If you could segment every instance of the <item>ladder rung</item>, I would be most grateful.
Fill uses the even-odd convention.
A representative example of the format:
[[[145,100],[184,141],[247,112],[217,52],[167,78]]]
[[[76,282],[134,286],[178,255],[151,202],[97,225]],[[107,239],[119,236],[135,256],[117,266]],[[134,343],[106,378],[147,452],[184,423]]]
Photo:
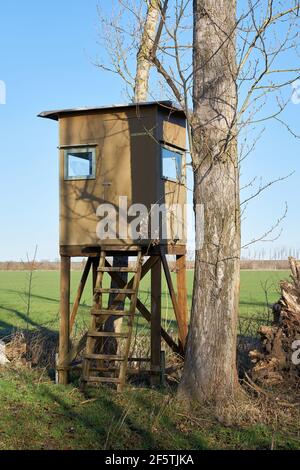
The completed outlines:
[[[103,372],[101,373],[108,372],[120,372],[120,368],[118,367],[90,367],[89,370],[91,372]],[[137,375],[137,374],[145,372],[149,373],[150,371],[149,369],[133,368],[131,367],[130,369],[130,367],[126,369],[126,373],[128,374]],[[82,369],[82,364],[78,365],[78,369]]]
[[[97,382],[104,383],[114,383],[118,384],[122,382],[120,380],[119,378],[105,377],[95,377],[91,376],[87,378],[83,378],[83,381],[89,383],[93,383]]]
[[[108,293],[115,294],[135,294],[136,292],[136,290],[134,289],[130,289],[126,288],[122,289],[118,288],[95,288],[95,293],[104,294]]]
[[[151,360],[151,358],[143,358],[139,357],[141,358],[135,357],[128,357],[128,362],[150,362]]]
[[[116,355],[98,354],[87,354],[83,357],[86,359],[93,360],[105,360],[109,361],[113,360],[118,361],[124,361],[126,358],[122,356]]]
[[[101,316],[99,315],[112,316],[133,316],[134,314],[133,312],[120,310],[100,309],[102,310],[96,309],[92,309],[91,311],[91,315],[96,315]]]
[[[90,337],[103,337],[120,338],[128,338],[128,333],[104,332],[102,332],[92,331],[88,333],[89,338]]]
[[[99,267],[98,270],[98,272],[120,272],[135,273],[137,272],[137,268],[131,267]]]
[[[120,368],[118,367],[91,367],[90,366],[89,371],[94,372],[119,372],[120,370]]]

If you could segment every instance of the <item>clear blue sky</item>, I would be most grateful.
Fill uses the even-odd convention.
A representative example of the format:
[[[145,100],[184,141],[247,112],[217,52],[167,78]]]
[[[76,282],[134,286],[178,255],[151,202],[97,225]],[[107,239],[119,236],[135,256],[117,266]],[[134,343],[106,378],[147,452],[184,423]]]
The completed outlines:
[[[54,0],[50,2],[10,0],[1,4],[0,28],[0,80],[5,81],[7,88],[7,105],[0,105],[0,152],[1,164],[0,189],[1,205],[0,260],[25,258],[27,250],[32,253],[37,243],[39,259],[54,259],[58,257],[58,169],[57,154],[58,136],[57,123],[40,119],[35,116],[42,110],[73,107],[102,105],[123,101],[120,82],[114,77],[99,70],[91,63],[100,51],[97,42],[97,0]],[[275,245],[299,247],[300,218],[299,213],[300,189],[300,165],[299,161],[300,143],[278,126],[270,123],[265,136],[244,169],[243,181],[247,181],[253,175],[263,175],[267,180],[295,170],[295,175],[272,189],[249,207],[243,229],[243,237],[245,241],[264,231],[282,213],[285,200],[289,206],[288,216],[283,225],[284,232]],[[289,104],[287,119],[300,131],[300,105]],[[110,2],[102,2],[109,13]]]

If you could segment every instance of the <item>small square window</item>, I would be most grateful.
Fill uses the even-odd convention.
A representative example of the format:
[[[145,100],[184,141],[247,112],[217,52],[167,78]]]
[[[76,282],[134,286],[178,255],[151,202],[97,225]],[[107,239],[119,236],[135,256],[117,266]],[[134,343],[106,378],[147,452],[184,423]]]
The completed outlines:
[[[65,180],[90,179],[95,179],[95,149],[89,148],[73,148],[65,150]]]
[[[166,147],[162,147],[162,177],[171,180],[181,182],[182,178],[182,153],[175,151],[171,150]]]

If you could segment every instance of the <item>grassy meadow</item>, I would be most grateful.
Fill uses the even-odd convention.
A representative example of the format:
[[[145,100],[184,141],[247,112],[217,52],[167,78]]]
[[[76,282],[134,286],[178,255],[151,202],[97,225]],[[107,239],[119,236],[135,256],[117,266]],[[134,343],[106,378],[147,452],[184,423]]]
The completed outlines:
[[[55,271],[36,271],[33,275],[30,299],[28,295],[29,273],[22,271],[0,271],[0,336],[4,336],[16,328],[37,328],[44,327],[57,332],[59,317],[59,273]],[[279,295],[278,288],[279,281],[290,274],[286,271],[241,271],[240,305],[240,316],[242,320],[249,318],[260,318],[266,316],[266,302],[271,303],[277,301]],[[89,321],[89,309],[92,299],[92,286],[91,279],[89,279],[82,298],[77,321],[77,327],[80,328]],[[169,329],[175,327],[174,316],[164,277],[163,280],[162,318],[165,327]],[[140,297],[149,307],[150,301],[149,288],[151,283],[149,274],[142,282],[140,288]],[[71,289],[73,300],[75,296],[81,273],[73,270]],[[188,271],[188,299],[191,304],[193,272]],[[140,324],[146,326],[141,318]],[[176,286],[175,275],[173,280]],[[106,281],[108,282],[108,275]]]
[[[185,409],[176,397],[176,385],[153,389],[144,384],[129,382],[123,394],[119,394],[107,386],[86,390],[83,395],[78,388],[78,376],[72,377],[72,383],[66,387],[56,386],[53,381],[53,374],[42,368],[33,369],[13,365],[0,368],[0,401],[1,405],[0,428],[0,450],[40,449],[45,450],[58,449],[132,449],[183,450],[190,449],[299,449],[299,409],[288,405],[274,410],[274,397],[257,397],[253,395],[251,407],[247,405],[245,410],[238,411],[239,425],[224,423],[207,407],[195,404],[191,409]],[[54,332],[58,330],[59,294],[59,273],[51,271],[38,271],[34,273],[30,300],[28,296],[28,273],[19,271],[1,271],[0,276],[0,339],[18,327],[36,329],[42,327]],[[240,318],[245,319],[266,317],[266,292],[270,303],[278,299],[278,281],[288,276],[288,272],[242,271],[241,279]],[[89,307],[91,300],[92,287],[90,278],[81,302],[77,325],[78,329],[89,321]],[[174,319],[164,280],[163,309],[163,320],[169,331],[174,327]],[[149,276],[142,282],[140,296],[149,305]],[[76,293],[80,273],[75,270],[72,274],[72,296]],[[189,302],[191,298],[193,272],[188,272]],[[144,329],[149,327],[139,320]],[[278,392],[274,391],[275,395],[278,401]]]
[[[34,370],[8,368],[7,370],[0,369],[0,401],[1,405],[0,426],[0,450],[95,450],[99,449],[114,450],[153,449],[159,450],[248,449],[299,449],[299,410],[284,409],[285,427],[274,416],[273,408],[260,403],[258,411],[262,417],[262,423],[254,423],[250,410],[238,426],[221,423],[206,406],[195,405],[192,410],[185,410],[171,390],[128,386],[122,394],[118,394],[108,387],[91,388],[84,397],[73,384],[66,387],[56,386],[42,371]]]

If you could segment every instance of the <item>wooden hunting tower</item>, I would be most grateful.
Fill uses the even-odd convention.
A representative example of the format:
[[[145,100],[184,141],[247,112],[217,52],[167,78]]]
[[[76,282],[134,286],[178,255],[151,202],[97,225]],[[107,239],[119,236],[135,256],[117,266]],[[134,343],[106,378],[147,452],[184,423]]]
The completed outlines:
[[[74,360],[81,349],[86,346],[82,369],[82,383],[109,382],[116,383],[120,390],[124,385],[129,358],[130,344],[134,315],[137,309],[151,323],[151,372],[154,383],[160,371],[161,336],[176,353],[183,354],[187,331],[187,317],[185,263],[186,244],[185,221],[186,188],[185,181],[186,119],[182,110],[175,107],[168,101],[155,102],[92,108],[71,109],[43,112],[38,116],[59,121],[60,187],[60,244],[61,266],[61,315],[58,369],[58,379],[60,383],[67,383],[69,370],[74,364]],[[70,335],[86,281],[92,266],[94,303],[90,330],[75,348],[70,348]],[[161,326],[161,263],[165,273],[178,325],[178,345]],[[70,258],[87,256],[87,261],[73,306],[70,314]],[[151,269],[151,313],[138,298],[139,282]],[[167,254],[176,255],[177,293],[174,289],[166,257]],[[113,319],[127,317],[128,331],[116,331]],[[123,339],[125,344],[115,346],[114,354],[107,352],[106,341],[115,341]],[[103,277],[107,272],[113,281],[110,288],[103,288]],[[103,306],[107,298],[106,294],[110,294],[107,308]],[[113,257],[115,261],[113,267],[107,257]],[[125,310],[125,299],[129,299],[129,308]],[[128,256],[133,256],[134,262],[128,263]],[[128,280],[128,273],[132,273],[132,278]]]

